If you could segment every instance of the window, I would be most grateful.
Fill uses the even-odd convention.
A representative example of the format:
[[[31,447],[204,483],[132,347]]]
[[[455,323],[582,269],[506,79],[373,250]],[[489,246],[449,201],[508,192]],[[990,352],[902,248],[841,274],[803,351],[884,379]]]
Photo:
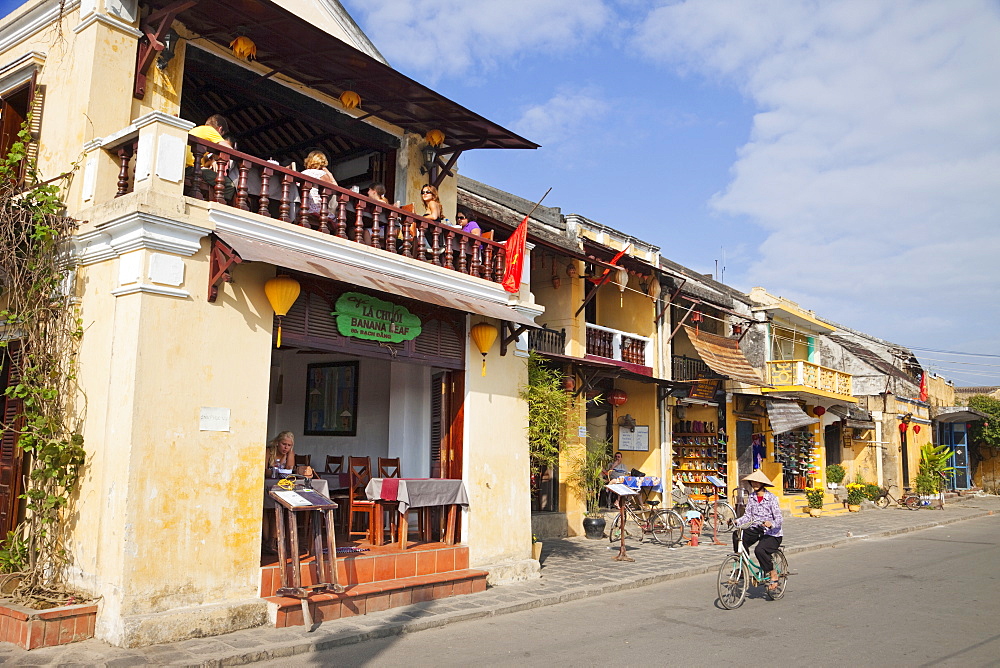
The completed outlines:
[[[307,365],[307,373],[304,434],[310,435],[356,436],[357,428],[358,380],[358,362],[336,362]]]

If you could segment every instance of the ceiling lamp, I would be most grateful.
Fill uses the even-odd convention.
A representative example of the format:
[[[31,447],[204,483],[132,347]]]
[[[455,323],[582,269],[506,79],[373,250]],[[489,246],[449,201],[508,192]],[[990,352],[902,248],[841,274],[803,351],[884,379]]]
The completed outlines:
[[[498,335],[498,329],[494,326],[485,322],[481,322],[470,328],[470,336],[483,357],[481,376],[486,376],[486,357]]]
[[[244,35],[239,35],[230,43],[230,47],[236,57],[247,60],[255,60],[257,52],[256,44],[248,37]]]
[[[427,132],[425,136],[427,143],[434,147],[438,147],[441,146],[445,139],[445,135],[441,130],[434,129]]]
[[[280,275],[267,281],[264,286],[265,295],[279,320],[276,344],[277,349],[281,347],[281,318],[286,315],[300,294],[300,283],[287,275]]]
[[[353,109],[359,107],[361,103],[361,98],[359,94],[352,90],[346,90],[340,94],[339,100],[346,109]]]

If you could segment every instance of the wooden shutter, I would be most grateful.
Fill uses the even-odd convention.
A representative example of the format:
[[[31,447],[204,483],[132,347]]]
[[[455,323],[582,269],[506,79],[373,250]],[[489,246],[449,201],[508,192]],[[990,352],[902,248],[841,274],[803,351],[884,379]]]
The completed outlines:
[[[446,379],[447,373],[435,373],[431,379],[431,418],[430,441],[430,478],[441,478],[443,469],[442,452],[446,451],[444,440],[446,436],[444,408],[445,404]]]
[[[5,388],[16,385],[20,378],[20,370],[22,353],[19,342],[14,341],[2,350],[2,366],[0,370],[0,407],[4,427],[0,441],[0,536],[6,537],[7,532],[14,529],[18,521],[19,497],[21,490],[23,459],[22,452],[18,446],[18,438],[21,420],[22,400],[6,398]]]

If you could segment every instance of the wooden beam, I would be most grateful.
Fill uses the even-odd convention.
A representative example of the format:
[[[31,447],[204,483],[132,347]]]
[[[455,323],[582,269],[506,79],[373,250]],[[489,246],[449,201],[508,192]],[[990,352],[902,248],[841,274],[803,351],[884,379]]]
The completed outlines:
[[[231,268],[236,264],[240,264],[244,261],[235,250],[217,238],[213,237],[210,255],[210,264],[208,298],[209,303],[215,302],[218,295],[218,290],[220,282],[232,282]]]
[[[507,352],[507,347],[514,342],[527,330],[528,326],[523,324],[517,327],[511,322],[504,320],[501,325],[500,355],[505,356]]]

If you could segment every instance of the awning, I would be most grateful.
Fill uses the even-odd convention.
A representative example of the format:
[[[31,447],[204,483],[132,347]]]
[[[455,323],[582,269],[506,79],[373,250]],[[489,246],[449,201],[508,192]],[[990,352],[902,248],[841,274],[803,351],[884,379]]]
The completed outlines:
[[[952,423],[969,422],[987,419],[988,415],[980,411],[962,406],[944,406],[940,407],[932,408],[932,415],[933,419],[941,423]]]
[[[773,433],[780,433],[817,423],[820,419],[812,417],[805,413],[796,402],[767,398],[766,405],[769,419]]]
[[[534,327],[539,327],[530,318],[505,305],[450,291],[430,288],[414,281],[320,257],[296,250],[280,247],[270,243],[227,232],[216,232],[216,236],[232,248],[246,261],[258,261],[359,286],[365,288],[440,306]]]
[[[867,429],[875,429],[875,424],[870,413],[866,410],[852,406],[833,405],[826,410],[841,418],[845,422],[845,426],[850,428]]]
[[[739,347],[738,341],[700,331],[685,325],[684,329],[703,362],[716,373],[733,380],[763,387],[770,387],[746,358]]]
[[[447,147],[457,151],[478,148],[516,148],[535,149],[538,145],[496,124],[398,72],[388,65],[333,36],[304,19],[268,0],[198,0],[177,15],[177,19],[199,37],[213,42],[227,51],[237,28],[256,43],[258,63],[308,86],[337,98],[344,90],[353,90],[362,97],[362,110],[408,131],[422,135],[435,128],[445,134]],[[147,0],[146,4],[155,12],[176,4],[174,0]]]
[[[572,364],[582,368],[590,369],[594,378],[616,378],[654,384],[669,390],[686,388],[688,384],[655,377],[636,372],[618,365],[613,362],[604,362],[591,359],[579,358],[563,354],[535,351],[541,356],[552,361]]]

